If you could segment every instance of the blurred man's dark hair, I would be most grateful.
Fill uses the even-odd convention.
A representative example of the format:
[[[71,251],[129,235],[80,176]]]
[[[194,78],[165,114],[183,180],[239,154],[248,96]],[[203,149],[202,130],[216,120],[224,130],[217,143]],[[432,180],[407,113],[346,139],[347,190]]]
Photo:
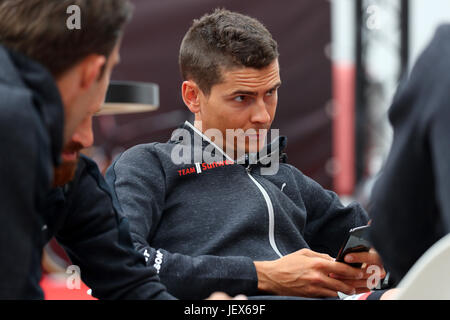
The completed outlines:
[[[247,67],[261,69],[268,66],[279,56],[277,43],[272,37],[269,31],[257,20],[245,15],[223,9],[216,9],[213,13],[205,15],[199,19],[195,20],[183,39],[180,50],[179,59],[180,70],[184,80],[193,80],[205,94],[209,94],[212,86],[222,82],[221,71],[238,67]]]
[[[0,43],[11,49],[23,54],[45,66],[55,78],[57,78],[84,58],[91,54],[98,54],[108,57],[122,34],[125,24],[132,16],[132,6],[128,0],[0,0]],[[76,5],[80,8],[81,16],[81,29],[70,30],[67,25],[67,21],[70,16],[66,11],[71,5]]]

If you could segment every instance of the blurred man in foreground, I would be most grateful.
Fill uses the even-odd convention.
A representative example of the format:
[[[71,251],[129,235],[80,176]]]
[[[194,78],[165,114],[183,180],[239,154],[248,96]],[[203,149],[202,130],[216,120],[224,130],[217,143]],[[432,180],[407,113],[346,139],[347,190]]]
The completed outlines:
[[[379,252],[397,282],[401,280],[419,258],[436,242],[450,232],[450,106],[448,102],[450,95],[450,63],[447,54],[450,54],[450,25],[444,25],[437,29],[433,39],[416,62],[410,74],[399,87],[389,112],[389,118],[394,130],[393,142],[389,156],[374,187],[371,199],[372,205],[370,213],[373,218],[372,233],[372,242]]]
[[[39,286],[42,248],[54,234],[68,253],[73,263],[80,267],[82,280],[93,289],[94,297],[112,299],[122,298],[135,299],[173,299],[158,280],[155,271],[145,267],[143,257],[134,250],[125,219],[121,218],[95,164],[85,157],[77,164],[80,149],[91,145],[93,141],[91,124],[93,116],[103,103],[112,70],[119,61],[119,46],[125,24],[130,19],[132,8],[127,0],[80,0],[76,2],[81,12],[81,30],[69,30],[66,23],[68,7],[74,2],[65,0],[2,0],[0,4],[0,129],[1,144],[0,171],[1,181],[0,224],[0,299],[43,299],[43,292]],[[91,201],[96,197],[102,199],[101,203]],[[65,184],[64,189],[51,187]],[[85,210],[93,206],[98,210]],[[76,182],[84,177],[83,183]]]

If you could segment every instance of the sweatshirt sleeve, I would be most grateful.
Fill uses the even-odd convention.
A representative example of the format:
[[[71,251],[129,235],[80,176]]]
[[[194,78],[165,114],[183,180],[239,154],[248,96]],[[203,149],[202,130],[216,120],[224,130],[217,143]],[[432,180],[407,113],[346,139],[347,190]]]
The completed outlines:
[[[368,224],[368,216],[364,209],[357,203],[353,202],[345,206],[341,202],[337,194],[332,191],[324,189],[320,184],[305,175],[295,168],[291,166],[297,183],[298,189],[303,200],[307,213],[307,220],[305,230],[305,239],[312,250],[328,254],[333,257],[336,256],[350,229],[356,227]]]
[[[149,267],[155,268],[163,284],[167,287],[169,292],[180,299],[202,299],[207,297],[215,291],[222,291],[231,295],[242,294],[253,295],[257,293],[257,279],[256,270],[253,262],[250,258],[241,256],[225,257],[206,255],[195,257],[174,252],[169,252],[163,248],[156,248],[152,246],[151,240],[155,234],[164,209],[167,186],[164,171],[158,157],[149,145],[142,145],[131,148],[120,156],[107,171],[106,176],[107,181],[118,200],[122,212],[129,221],[131,233],[135,246],[144,257]]]
[[[154,270],[146,267],[143,257],[134,248],[130,234],[127,219],[120,216],[109,188],[95,164],[82,158],[74,181],[67,196],[66,204],[67,215],[56,236],[59,243],[64,247],[72,262],[79,267],[81,278],[92,290],[94,296],[101,299],[138,299],[169,300],[174,299],[160,282]]]

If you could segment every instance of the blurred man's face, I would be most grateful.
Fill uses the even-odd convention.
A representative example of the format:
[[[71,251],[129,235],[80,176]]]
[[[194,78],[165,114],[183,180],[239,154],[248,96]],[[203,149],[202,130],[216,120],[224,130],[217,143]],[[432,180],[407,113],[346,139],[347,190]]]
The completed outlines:
[[[54,187],[61,186],[72,180],[75,174],[80,153],[82,149],[91,147],[94,142],[92,127],[93,116],[99,111],[104,102],[112,71],[114,66],[118,64],[120,59],[119,54],[119,43],[115,48],[107,61],[104,73],[102,77],[91,84],[87,89],[80,93],[77,105],[84,104],[84,106],[77,110],[75,109],[72,115],[79,120],[74,132],[64,147],[62,154],[62,164],[54,170]]]
[[[71,181],[75,174],[81,150],[92,146],[94,139],[93,140],[92,121],[92,115],[88,115],[83,122],[77,129],[71,140],[64,148],[61,156],[62,160],[61,165],[54,169],[54,179],[53,186],[56,187],[62,186]]]
[[[242,150],[247,153],[259,151],[265,142],[266,134],[272,123],[275,115],[278,98],[277,90],[281,84],[278,60],[274,60],[270,65],[262,69],[246,68],[239,68],[222,71],[223,82],[212,87],[209,95],[205,96],[200,90],[200,110],[196,115],[196,120],[201,122],[203,132],[212,128],[220,130],[223,136],[222,146],[226,151],[233,150]],[[232,129],[237,132],[241,129],[242,134],[238,134],[236,138],[227,141],[227,129]]]
[[[72,155],[72,154],[76,154],[76,156],[64,157],[63,155],[63,160],[61,165],[54,170],[54,179],[53,186],[56,187],[62,186],[72,180],[75,174],[78,162],[79,153],[83,148],[83,146],[77,143],[73,142],[68,145],[63,152],[64,153]]]

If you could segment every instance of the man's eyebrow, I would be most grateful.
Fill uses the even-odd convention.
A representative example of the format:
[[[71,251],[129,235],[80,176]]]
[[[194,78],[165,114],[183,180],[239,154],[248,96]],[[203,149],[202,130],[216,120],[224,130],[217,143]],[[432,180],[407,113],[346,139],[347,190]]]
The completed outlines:
[[[257,92],[252,91],[238,90],[231,93],[230,96],[241,95],[245,95],[256,96],[257,94]],[[276,83],[273,87],[266,91],[272,91],[279,88],[281,86],[281,82]]]
[[[245,95],[256,96],[257,94],[256,92],[250,91],[238,90],[233,92],[229,95],[231,96],[240,95]]]
[[[278,89],[281,85],[282,84],[281,81],[277,83],[270,89],[267,91],[272,91]]]

